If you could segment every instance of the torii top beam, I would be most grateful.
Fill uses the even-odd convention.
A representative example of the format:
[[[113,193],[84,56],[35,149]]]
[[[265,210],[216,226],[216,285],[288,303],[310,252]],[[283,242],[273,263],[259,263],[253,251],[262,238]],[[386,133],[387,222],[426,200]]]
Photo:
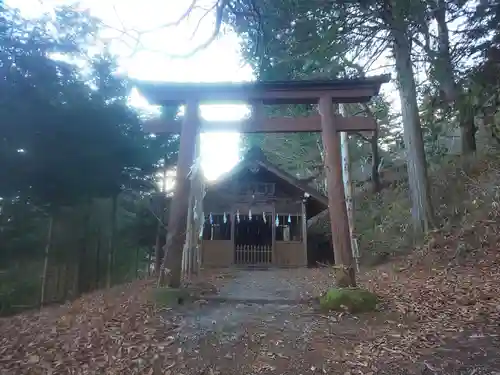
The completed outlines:
[[[327,95],[332,98],[332,103],[361,103],[369,101],[372,97],[378,95],[381,85],[390,81],[390,75],[377,76],[362,78],[330,80],[276,81],[261,82],[193,83],[183,83],[136,81],[135,85],[151,104],[167,106],[183,104],[189,101],[196,101],[201,104],[222,103],[261,103],[266,105],[279,104],[317,104],[320,97]]]

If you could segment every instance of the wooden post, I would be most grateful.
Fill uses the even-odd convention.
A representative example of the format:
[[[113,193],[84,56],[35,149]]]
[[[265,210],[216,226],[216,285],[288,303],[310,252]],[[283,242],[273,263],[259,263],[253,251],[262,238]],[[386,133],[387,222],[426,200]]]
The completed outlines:
[[[306,199],[304,198],[301,204],[302,212],[302,221],[301,219],[302,225],[302,233],[303,239],[304,255],[305,262],[304,266],[308,266],[308,255],[307,234],[307,222],[306,203]]]
[[[190,184],[191,188],[190,193],[188,215],[187,223],[186,240],[183,252],[183,268],[182,270],[183,276],[186,280],[190,280],[192,275],[198,273],[197,253],[199,233],[200,229],[198,225],[200,219],[199,216],[200,212],[195,213],[195,209],[200,210],[197,206],[203,204],[200,202],[203,198],[202,176],[202,172],[199,158],[201,137],[198,132],[197,138],[190,178]]]
[[[353,188],[351,172],[351,163],[349,151],[348,136],[348,132],[340,132],[341,142],[341,147],[343,170],[343,179],[346,201],[346,205],[349,228],[351,245],[353,257],[355,261],[357,273],[359,271],[359,251],[357,242],[354,236],[354,213]],[[339,106],[340,114],[346,118],[347,113],[344,104]]]
[[[191,279],[192,271],[192,255],[193,243],[194,221],[194,204],[195,200],[193,194],[193,180],[191,180],[191,191],[189,201],[187,225],[185,245],[183,251],[183,277],[185,281],[189,281]]]
[[[279,265],[278,262],[276,248],[276,227],[275,223],[276,217],[276,205],[274,201],[272,204],[272,216],[271,220],[272,230],[272,242],[271,259],[271,263],[274,265]]]
[[[192,240],[194,228],[194,206],[195,200],[193,194],[193,175],[190,176],[191,181],[190,182],[191,186],[188,207],[186,228],[186,232],[185,243],[183,247],[182,264],[181,272],[182,274],[181,276],[184,281],[190,280],[191,274],[191,250],[193,245]]]
[[[163,193],[161,196],[161,200],[157,207],[159,207],[157,212],[158,218],[162,218],[158,222],[156,239],[155,246],[155,253],[154,276],[159,277],[161,273],[162,257],[161,239],[162,227],[166,221],[166,214],[167,176],[167,166],[166,162],[167,158],[167,155],[165,155],[163,165],[163,177],[161,186],[161,190]],[[163,257],[165,256],[165,252],[163,251]],[[167,239],[165,236],[165,240]]]
[[[195,185],[198,192],[195,195],[195,213],[196,217],[195,224],[195,230],[193,234],[196,248],[195,251],[195,265],[196,269],[195,271],[198,276],[200,272],[202,261],[202,239],[200,235],[204,224],[203,203],[205,195],[205,190],[204,177],[200,170],[199,174]]]
[[[200,255],[201,249],[200,232],[202,227],[203,221],[202,215],[203,211],[204,187],[204,177],[201,165],[201,134],[198,132],[195,154],[195,159],[197,163],[196,173],[193,177],[191,184],[193,191],[193,196],[194,200],[193,207],[193,230],[191,240],[191,244],[192,274],[198,275],[200,270],[201,262]]]
[[[340,135],[335,126],[334,119],[335,115],[331,96],[322,96],[319,101],[319,111],[321,116],[322,134],[322,139],[325,152],[325,165],[327,180],[327,187],[332,236],[333,249],[335,258],[336,270],[336,282],[339,287],[352,287],[356,286],[355,273],[355,268],[353,260],[350,237],[343,182],[342,169],[342,161],[340,143]]]
[[[45,247],[45,251],[43,271],[42,276],[41,285],[40,302],[40,306],[43,307],[45,302],[46,296],[48,267],[50,252],[52,246],[54,229],[54,213],[52,212],[49,217],[48,230],[47,239]]]
[[[235,235],[236,221],[236,210],[234,206],[231,206],[230,217],[229,215],[231,222],[231,233],[232,253],[232,259],[233,257],[232,264],[233,266],[236,265],[236,260],[237,262],[236,255]]]
[[[191,240],[191,234],[193,229],[192,225],[192,221],[193,213],[192,214],[193,204],[194,200],[191,193],[189,200],[188,207],[186,227],[186,233],[185,242],[183,247],[182,258],[181,275],[181,279],[185,281],[189,278],[189,252],[191,243],[190,238]]]
[[[176,174],[174,193],[170,208],[169,216],[167,242],[165,246],[165,254],[158,282],[160,286],[165,284],[165,273],[167,266],[170,272],[168,283],[169,287],[178,288],[181,282],[181,276],[182,256],[185,239],[190,191],[190,183],[188,175],[193,162],[193,157],[196,145],[196,137],[198,133],[200,123],[199,108],[198,102],[191,101],[186,104],[185,116],[180,138],[180,144]]]

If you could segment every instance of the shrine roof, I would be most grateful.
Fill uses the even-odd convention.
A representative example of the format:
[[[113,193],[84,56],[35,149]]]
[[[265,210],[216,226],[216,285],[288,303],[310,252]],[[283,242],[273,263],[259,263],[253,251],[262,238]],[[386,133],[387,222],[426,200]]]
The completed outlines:
[[[328,207],[328,198],[312,187],[308,183],[293,176],[274,165],[268,160],[262,150],[258,147],[254,147],[248,151],[240,162],[229,171],[224,174],[213,182],[208,183],[208,187],[215,187],[220,184],[236,177],[236,175],[244,170],[256,165],[266,170],[288,184],[293,186],[299,190],[305,193],[314,200],[318,202],[322,207],[324,209]]]
[[[203,103],[234,103],[240,102],[249,103],[256,102],[266,104],[316,104],[321,96],[328,95],[332,97],[332,102],[339,103],[350,103],[367,102],[374,96],[378,95],[381,85],[390,81],[390,75],[370,76],[372,77],[326,80],[265,81],[247,82],[205,82],[201,83],[185,82],[170,82],[134,81],[135,85],[139,91],[152,105],[178,105],[193,100]]]

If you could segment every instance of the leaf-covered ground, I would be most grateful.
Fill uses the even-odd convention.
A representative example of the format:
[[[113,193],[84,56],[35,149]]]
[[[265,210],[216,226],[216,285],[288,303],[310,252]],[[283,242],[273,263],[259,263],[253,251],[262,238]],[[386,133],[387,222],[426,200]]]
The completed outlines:
[[[65,306],[53,307],[0,320],[0,374],[246,374],[491,374],[500,373],[500,260],[497,222],[483,220],[468,228],[458,228],[449,233],[435,232],[427,245],[409,257],[364,273],[360,277],[364,286],[378,293],[383,299],[379,312],[355,317],[344,314],[326,314],[317,311],[313,305],[259,304],[202,301],[172,309],[155,307],[150,298],[153,284],[146,281],[133,283],[101,293],[91,294]],[[248,283],[248,274],[229,273],[210,275],[210,279],[222,292],[242,294],[245,286],[253,297],[263,292],[269,298],[293,298],[319,294],[332,284],[330,269],[291,270],[267,271],[268,277],[257,276],[254,283]],[[274,288],[275,292],[270,292],[266,285]]]

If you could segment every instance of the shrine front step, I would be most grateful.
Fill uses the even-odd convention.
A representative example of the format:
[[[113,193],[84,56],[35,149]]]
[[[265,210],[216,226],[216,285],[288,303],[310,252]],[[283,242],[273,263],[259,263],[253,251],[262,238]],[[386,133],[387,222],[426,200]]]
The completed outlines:
[[[307,298],[298,298],[300,299],[292,298],[250,298],[243,297],[225,296],[218,295],[216,296],[205,296],[202,301],[217,303],[241,304],[258,305],[314,305],[318,303],[318,299],[313,297]]]
[[[237,264],[233,267],[235,268],[245,270],[268,271],[278,267],[271,264]]]

